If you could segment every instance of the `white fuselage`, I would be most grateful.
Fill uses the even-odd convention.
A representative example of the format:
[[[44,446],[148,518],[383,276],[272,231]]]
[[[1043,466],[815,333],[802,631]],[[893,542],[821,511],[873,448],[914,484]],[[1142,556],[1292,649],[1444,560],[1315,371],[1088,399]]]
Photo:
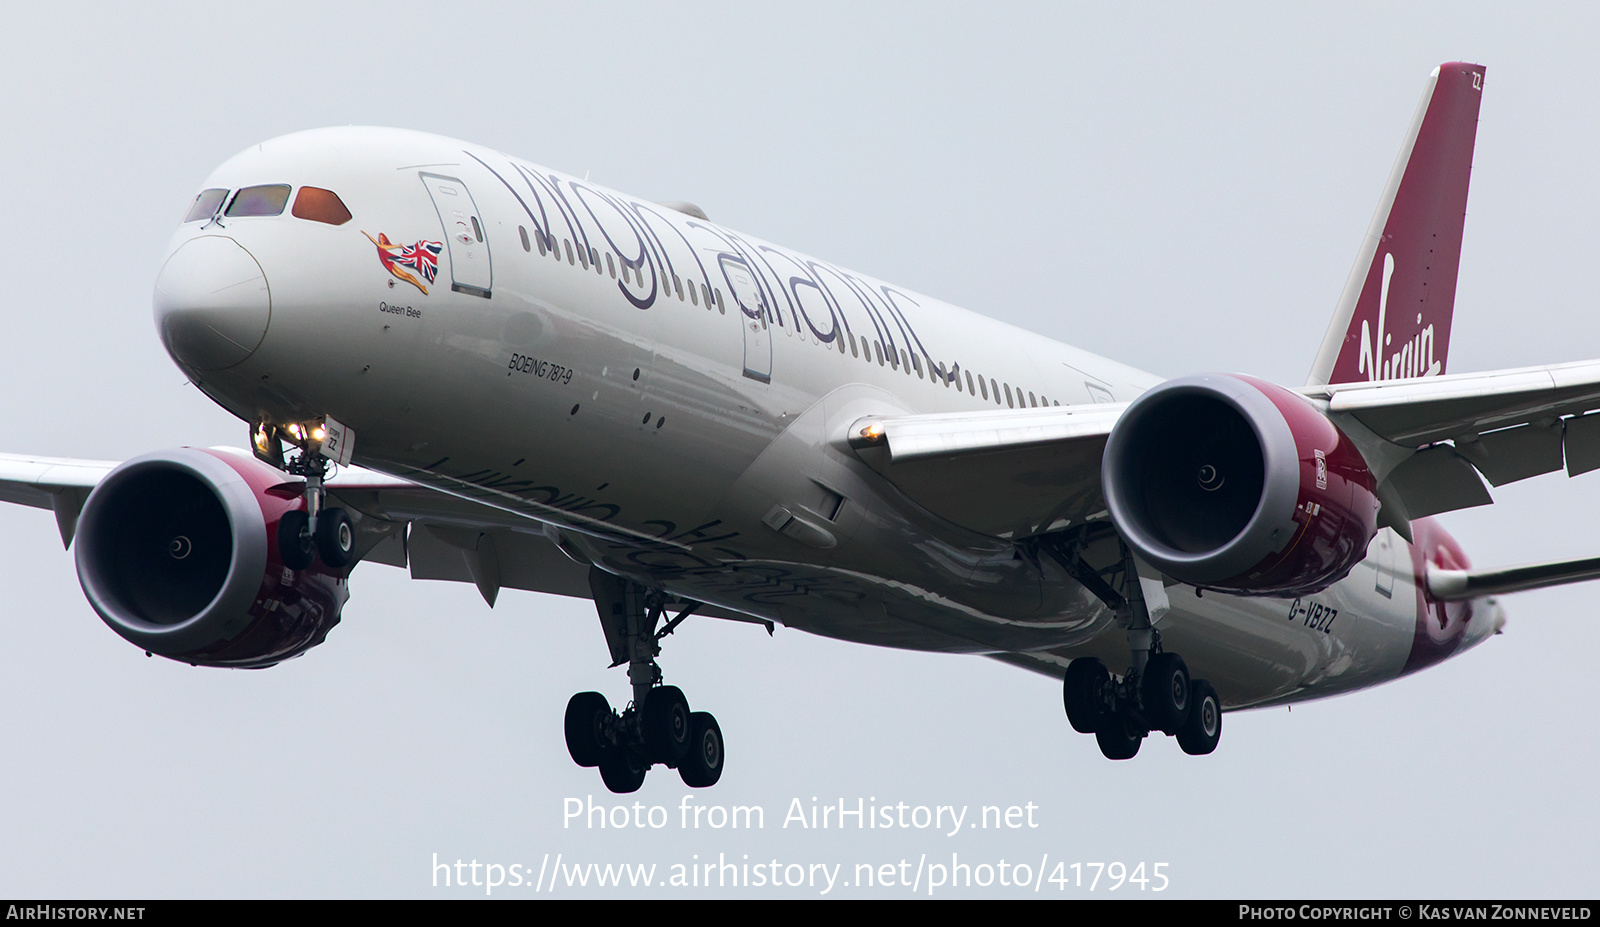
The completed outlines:
[[[184,222],[168,255],[203,237],[231,238],[258,262],[270,291],[270,318],[258,342],[214,370],[173,354],[205,393],[245,421],[288,422],[328,415],[354,428],[357,463],[488,504],[505,513],[504,527],[560,537],[596,563],[679,595],[838,638],[937,652],[1032,653],[1036,670],[1092,653],[1119,668],[1129,653],[1109,610],[1050,561],[1021,557],[1011,540],[966,530],[923,511],[853,456],[843,434],[859,417],[1128,401],[1160,378],[696,218],[472,145],[400,130],[348,128],[299,133],[255,146],[218,168],[204,186],[231,191],[265,183],[334,190],[353,217],[339,226],[283,214]],[[1443,610],[1417,591],[1423,555],[1386,528],[1348,578],[1306,600],[1232,597],[1168,585],[1169,610],[1151,612],[1167,643],[1233,707],[1323,696],[1384,681],[1484,639],[1500,622],[1498,606],[1486,599]],[[395,274],[380,258],[380,239],[396,247],[442,243],[432,282],[413,264]],[[807,528],[780,530],[774,509],[802,515]],[[1413,654],[1432,622],[1439,625],[1431,655]]]

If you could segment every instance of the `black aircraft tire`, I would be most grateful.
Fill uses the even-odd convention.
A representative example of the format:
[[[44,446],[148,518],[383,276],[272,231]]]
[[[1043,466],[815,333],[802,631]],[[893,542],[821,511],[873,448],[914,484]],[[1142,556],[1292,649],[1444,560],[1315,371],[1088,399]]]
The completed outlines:
[[[583,767],[599,767],[610,745],[602,737],[604,723],[611,715],[611,708],[605,696],[597,692],[583,692],[574,695],[569,701],[565,712],[564,725],[565,739],[569,754],[576,764]]]
[[[1185,663],[1176,653],[1157,653],[1149,658],[1140,682],[1142,703],[1146,717],[1152,727],[1170,735],[1181,729],[1189,715],[1192,702],[1190,681]]]
[[[650,690],[645,699],[641,715],[642,734],[651,760],[676,768],[689,751],[691,742],[691,714],[688,701],[680,689],[674,686],[660,686]]]
[[[1095,733],[1096,739],[1103,755],[1108,759],[1117,760],[1131,759],[1138,753],[1143,738],[1140,731],[1136,729],[1126,720],[1117,716],[1111,716]]]
[[[1069,722],[1075,731],[1086,734],[1095,733],[1101,725],[1106,715],[1106,709],[1099,695],[1110,678],[1109,672],[1101,661],[1095,658],[1079,658],[1071,661],[1065,673],[1063,683],[1063,702]]]
[[[614,793],[623,794],[635,792],[642,786],[649,768],[647,763],[627,748],[615,748],[607,750],[599,765],[601,777],[608,790]]]
[[[1192,707],[1189,719],[1176,735],[1179,744],[1185,753],[1192,755],[1206,755],[1214,751],[1220,740],[1222,725],[1222,714],[1219,697],[1210,683],[1204,680],[1193,680],[1191,686]]]
[[[677,768],[684,784],[692,788],[705,788],[713,785],[720,779],[725,763],[724,745],[720,728],[713,715],[706,712],[693,712],[691,716],[689,750]]]
[[[309,517],[305,511],[291,511],[284,514],[279,521],[277,532],[277,539],[280,559],[284,566],[292,570],[302,570],[311,566],[314,561],[316,553],[315,543],[308,529]]]
[[[333,569],[338,569],[348,566],[354,559],[354,527],[348,515],[342,508],[326,508],[319,514],[316,532],[316,547],[324,564]]]

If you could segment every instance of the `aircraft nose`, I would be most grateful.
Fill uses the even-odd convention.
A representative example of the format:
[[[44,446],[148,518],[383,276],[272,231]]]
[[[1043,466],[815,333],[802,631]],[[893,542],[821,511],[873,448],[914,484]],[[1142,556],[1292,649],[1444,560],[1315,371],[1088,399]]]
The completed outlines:
[[[271,315],[270,291],[263,270],[254,257],[233,239],[221,236],[205,236],[189,240],[172,253],[157,278],[153,300],[159,335],[170,354],[181,363],[200,370],[215,370],[233,366],[247,359],[263,340]]]

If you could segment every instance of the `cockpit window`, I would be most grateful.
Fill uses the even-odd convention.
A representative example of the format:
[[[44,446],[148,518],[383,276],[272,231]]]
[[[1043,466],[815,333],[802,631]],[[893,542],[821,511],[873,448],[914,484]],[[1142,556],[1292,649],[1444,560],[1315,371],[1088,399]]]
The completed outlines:
[[[300,189],[291,212],[293,216],[337,226],[350,220],[353,216],[335,192],[320,188],[305,186]]]
[[[236,193],[224,214],[229,217],[262,216],[276,216],[282,213],[287,202],[291,187],[286,184],[247,186]]]
[[[227,189],[214,188],[204,190],[199,193],[183,221],[187,222],[208,219],[215,215],[228,193]]]

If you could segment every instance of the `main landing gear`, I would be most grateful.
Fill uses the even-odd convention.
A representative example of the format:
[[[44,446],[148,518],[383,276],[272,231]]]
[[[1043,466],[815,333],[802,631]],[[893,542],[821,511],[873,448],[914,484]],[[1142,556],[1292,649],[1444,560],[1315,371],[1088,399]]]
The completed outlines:
[[[1113,677],[1100,659],[1077,658],[1068,665],[1063,682],[1063,700],[1068,720],[1076,732],[1094,735],[1102,752],[1108,759],[1121,760],[1135,757],[1144,738],[1154,730],[1175,737],[1186,754],[1205,755],[1215,750],[1221,735],[1221,706],[1215,687],[1203,679],[1191,679],[1181,655],[1162,651],[1159,631],[1153,629],[1132,554],[1118,542],[1122,557],[1118,569],[1120,591],[1109,583],[1082,559],[1079,546],[1057,543],[1040,547],[1115,612],[1118,625],[1125,629],[1132,656],[1131,667],[1119,678]]]
[[[1136,755],[1144,738],[1153,730],[1175,736],[1184,752],[1193,755],[1209,754],[1216,748],[1221,736],[1221,712],[1219,696],[1208,681],[1190,678],[1180,655],[1160,652],[1150,655],[1142,673],[1131,669],[1119,679],[1113,678],[1103,663],[1095,658],[1073,659],[1064,677],[1063,699],[1068,719],[1075,731],[1094,734],[1102,753],[1111,760],[1129,759]]]
[[[691,711],[688,700],[678,687],[661,685],[662,673],[655,659],[661,652],[660,642],[698,607],[698,603],[682,602],[680,611],[659,632],[655,629],[668,608],[667,594],[592,568],[590,582],[614,665],[626,663],[635,698],[620,712],[612,708],[605,696],[597,692],[579,692],[568,701],[564,724],[566,744],[573,760],[580,766],[598,767],[605,786],[614,793],[636,792],[653,764],[676,768],[684,784],[698,789],[716,784],[723,770],[724,748],[720,727],[711,713]]]

